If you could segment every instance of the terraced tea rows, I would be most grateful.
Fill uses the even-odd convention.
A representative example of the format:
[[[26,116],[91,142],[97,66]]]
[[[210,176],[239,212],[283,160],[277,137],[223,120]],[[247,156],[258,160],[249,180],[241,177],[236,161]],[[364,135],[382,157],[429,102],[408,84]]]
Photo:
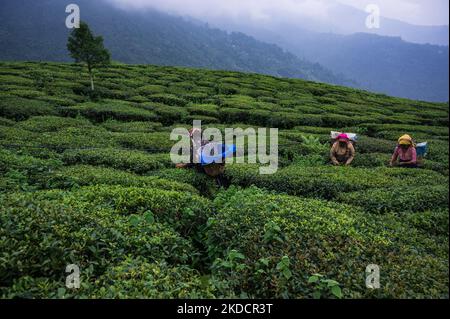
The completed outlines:
[[[448,298],[448,171],[448,105],[406,100],[331,85],[251,74],[180,68],[116,64],[96,72],[96,92],[90,92],[88,75],[79,65],[48,63],[0,63],[0,292],[2,297],[89,298],[255,298],[311,298],[319,293],[325,298]],[[255,164],[231,164],[226,167],[226,188],[218,188],[214,180],[193,170],[176,170],[170,160],[170,132],[175,127],[190,127],[193,120],[202,120],[203,125],[218,128],[279,127],[280,169],[274,175],[260,175]],[[399,136],[405,133],[429,144],[429,152],[422,169],[391,168],[387,165]],[[352,167],[334,167],[328,164],[330,130],[358,133],[357,154]],[[65,287],[65,267],[70,264],[77,264],[81,271],[81,288],[73,290]],[[367,289],[365,281],[365,271],[368,264],[380,265],[381,289]],[[337,282],[340,289],[321,289],[311,276],[317,273]]]

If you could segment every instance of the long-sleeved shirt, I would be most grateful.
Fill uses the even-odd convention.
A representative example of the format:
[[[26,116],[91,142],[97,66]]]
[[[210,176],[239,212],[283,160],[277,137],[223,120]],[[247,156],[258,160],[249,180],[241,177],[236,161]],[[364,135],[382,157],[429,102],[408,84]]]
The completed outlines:
[[[391,162],[396,162],[398,158],[399,160],[405,162],[412,162],[414,165],[417,161],[417,153],[415,147],[409,147],[405,152],[401,147],[397,146],[392,157]]]
[[[355,150],[351,142],[347,143],[344,147],[341,146],[339,142],[335,142],[332,147],[330,151],[330,156],[333,163],[344,163],[351,162],[353,159],[355,155]]]

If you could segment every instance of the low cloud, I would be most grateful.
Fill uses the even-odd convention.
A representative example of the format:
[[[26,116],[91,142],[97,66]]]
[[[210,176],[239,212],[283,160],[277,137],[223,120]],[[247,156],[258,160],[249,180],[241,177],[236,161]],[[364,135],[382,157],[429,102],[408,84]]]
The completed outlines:
[[[184,15],[188,15],[197,18],[206,18],[211,21],[215,18],[224,17],[231,19],[249,19],[253,21],[265,21],[284,19],[297,19],[303,17],[313,17],[317,19],[326,19],[329,8],[333,1],[319,0],[279,0],[275,1],[271,0],[108,0],[125,9],[131,9],[154,8],[166,12]]]
[[[448,24],[449,14],[448,16],[449,0],[324,0],[200,0],[106,0],[126,9],[133,9],[154,8],[166,12],[182,15],[187,15],[213,23],[215,18],[240,19],[245,19],[255,22],[261,22],[292,21],[307,18],[313,18],[317,20],[326,20],[330,7],[340,4],[344,4],[364,10],[367,4],[379,4],[383,16],[396,19],[415,24],[436,25]]]
[[[381,14],[385,17],[399,20],[413,24],[422,25],[449,25],[449,0],[394,0],[396,1],[388,0],[338,0],[340,3],[352,6],[363,10],[369,4],[375,4],[379,6],[381,10]]]

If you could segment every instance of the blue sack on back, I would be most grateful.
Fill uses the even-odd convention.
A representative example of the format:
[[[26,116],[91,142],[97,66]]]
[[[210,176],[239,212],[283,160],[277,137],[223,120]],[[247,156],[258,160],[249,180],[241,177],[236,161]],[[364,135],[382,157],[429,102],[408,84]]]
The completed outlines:
[[[227,158],[233,155],[236,151],[236,146],[234,145],[223,144],[213,145],[207,144],[210,145],[210,149],[215,149],[219,150],[219,153],[217,154],[212,155],[208,154],[202,150],[201,160],[201,164],[204,166],[209,165],[213,163],[224,163],[225,158]]]
[[[416,150],[417,156],[421,157],[425,157],[428,151],[428,144],[427,142],[423,142],[416,145]]]

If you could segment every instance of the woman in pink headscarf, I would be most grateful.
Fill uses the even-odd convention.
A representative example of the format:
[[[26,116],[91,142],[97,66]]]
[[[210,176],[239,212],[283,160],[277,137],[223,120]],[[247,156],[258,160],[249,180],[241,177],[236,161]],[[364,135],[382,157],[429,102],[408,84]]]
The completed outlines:
[[[355,154],[355,150],[347,134],[340,134],[335,142],[332,147],[330,153],[331,160],[333,164],[337,166],[341,165],[345,165],[347,166],[351,164],[354,158]]]

